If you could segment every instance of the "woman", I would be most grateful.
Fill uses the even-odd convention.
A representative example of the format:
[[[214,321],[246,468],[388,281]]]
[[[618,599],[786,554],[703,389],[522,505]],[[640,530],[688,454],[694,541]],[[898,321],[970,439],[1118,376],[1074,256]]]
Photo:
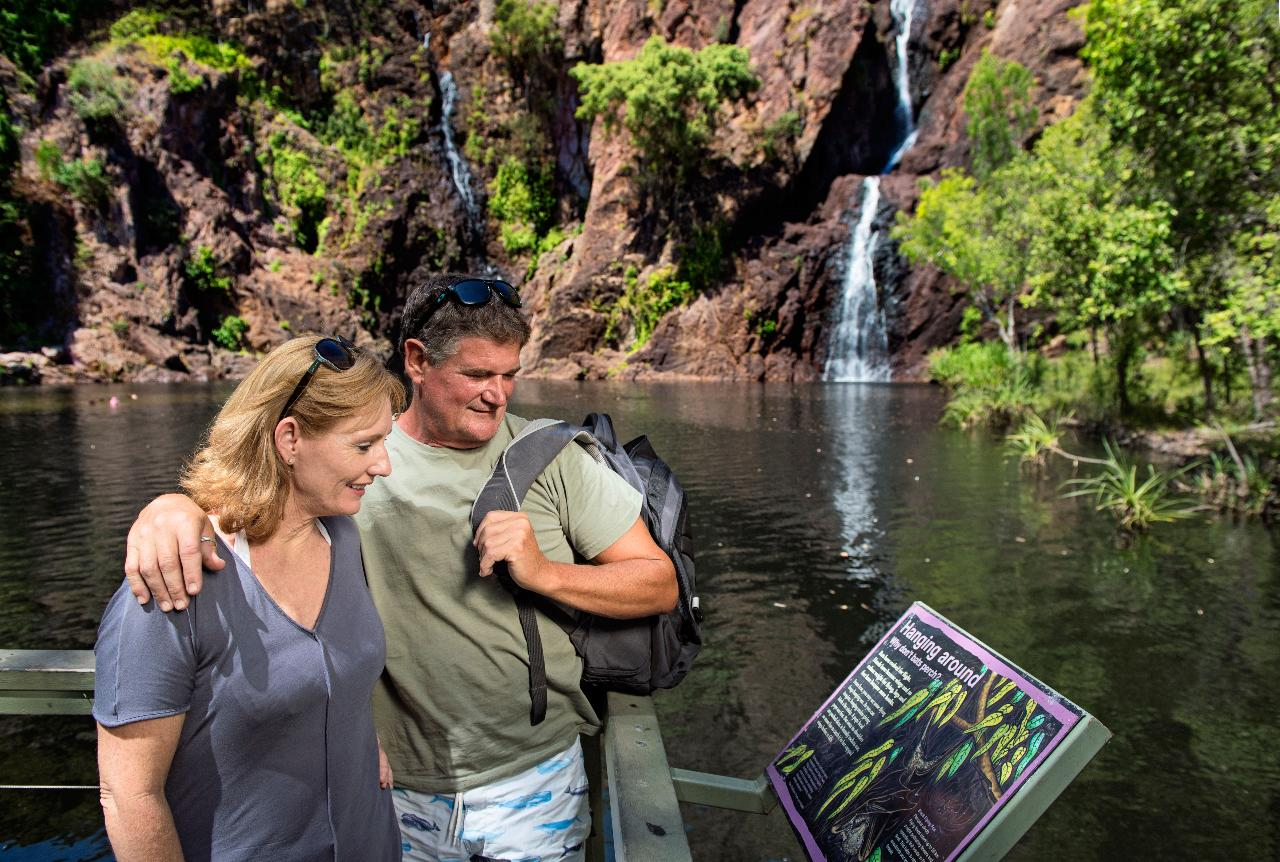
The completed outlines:
[[[391,778],[373,729],[370,696],[385,660],[385,635],[366,588],[353,516],[369,483],[391,472],[384,441],[404,400],[403,386],[374,359],[339,340],[310,337],[291,340],[267,356],[229,397],[181,481],[188,494],[213,517],[221,557],[229,563],[182,612],[162,613],[153,602],[140,606],[123,584],[106,609],[97,642],[95,707],[103,806],[108,834],[118,859],[397,860],[402,852],[390,795]]]

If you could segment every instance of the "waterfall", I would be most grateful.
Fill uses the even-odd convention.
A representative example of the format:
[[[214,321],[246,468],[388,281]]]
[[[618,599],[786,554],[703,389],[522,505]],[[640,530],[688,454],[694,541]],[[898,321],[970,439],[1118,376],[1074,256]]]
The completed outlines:
[[[452,116],[457,99],[457,88],[451,73],[446,71],[439,74],[439,82],[442,98],[442,117],[441,121],[445,152],[453,181],[464,204],[469,221],[474,225],[479,223],[479,209],[471,186],[472,180],[469,167],[461,154],[457,151],[453,137]]]
[[[879,303],[874,273],[874,255],[880,232],[871,230],[880,200],[880,182],[877,176],[864,178],[859,216],[853,227],[835,328],[830,338],[823,380],[857,382],[887,382],[890,378],[886,321]]]
[[[895,109],[895,125],[900,143],[891,156],[882,173],[887,173],[894,168],[902,156],[914,143],[918,133],[915,126],[910,87],[908,50],[915,0],[891,0],[890,9],[898,30],[895,40],[897,67],[895,71],[895,80],[897,87],[898,103]]]
[[[854,382],[888,382],[890,378],[886,316],[880,305],[874,271],[874,255],[881,233],[872,229],[880,198],[880,180],[877,175],[864,178],[858,216],[851,232],[847,262],[840,301],[835,311],[835,325],[828,344],[828,354],[823,380]],[[918,0],[891,0],[890,9],[897,28],[895,81],[897,96],[894,118],[895,136],[898,143],[882,172],[889,173],[917,138],[911,95],[908,52],[914,8]]]

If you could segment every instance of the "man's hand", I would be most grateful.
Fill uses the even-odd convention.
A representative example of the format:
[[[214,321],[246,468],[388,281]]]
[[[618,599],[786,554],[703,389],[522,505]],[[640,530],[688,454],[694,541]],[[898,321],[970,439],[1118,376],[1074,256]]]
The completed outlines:
[[[391,789],[393,786],[393,772],[386,755],[378,739],[379,787],[383,789]]]
[[[202,586],[202,567],[215,571],[223,569],[224,563],[217,555],[215,542],[202,540],[215,535],[208,517],[193,501],[179,493],[160,496],[143,509],[129,531],[124,571],[132,592],[141,604],[146,604],[153,596],[162,611],[181,610],[187,606],[189,596],[197,594]]]
[[[480,554],[480,576],[485,577],[492,576],[496,563],[506,561],[511,578],[522,587],[544,594],[548,593],[548,584],[544,583],[551,567],[538,545],[531,523],[527,515],[521,512],[493,511],[485,516],[477,530],[473,541]]]

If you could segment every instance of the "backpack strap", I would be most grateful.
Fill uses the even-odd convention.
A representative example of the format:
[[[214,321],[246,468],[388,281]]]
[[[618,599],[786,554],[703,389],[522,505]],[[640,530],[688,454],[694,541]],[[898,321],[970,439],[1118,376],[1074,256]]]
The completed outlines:
[[[473,503],[470,520],[473,534],[490,511],[518,511],[526,494],[533,483],[565,448],[577,439],[597,461],[604,461],[591,435],[582,429],[557,420],[543,419],[529,422],[507,446],[499,457],[491,476]],[[500,563],[496,568],[497,580],[514,596],[522,631],[529,651],[529,693],[531,701],[530,723],[535,726],[544,720],[547,706],[547,687],[544,656],[533,603],[528,591],[520,587],[510,576],[505,563]]]

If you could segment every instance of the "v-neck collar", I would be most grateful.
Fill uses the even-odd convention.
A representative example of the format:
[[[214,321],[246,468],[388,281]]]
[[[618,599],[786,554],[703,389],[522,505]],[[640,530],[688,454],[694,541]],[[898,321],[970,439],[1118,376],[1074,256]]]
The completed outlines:
[[[326,587],[321,606],[312,627],[308,628],[284,610],[257,576],[249,562],[224,540],[224,534],[218,531],[218,541],[230,556],[234,557],[238,567],[243,567],[261,593],[280,615],[295,627],[310,636],[316,637],[329,603],[329,599],[333,589],[336,554],[335,544],[332,537],[333,531],[323,524],[323,518],[317,518],[317,523],[322,526],[329,545],[329,558]]]

